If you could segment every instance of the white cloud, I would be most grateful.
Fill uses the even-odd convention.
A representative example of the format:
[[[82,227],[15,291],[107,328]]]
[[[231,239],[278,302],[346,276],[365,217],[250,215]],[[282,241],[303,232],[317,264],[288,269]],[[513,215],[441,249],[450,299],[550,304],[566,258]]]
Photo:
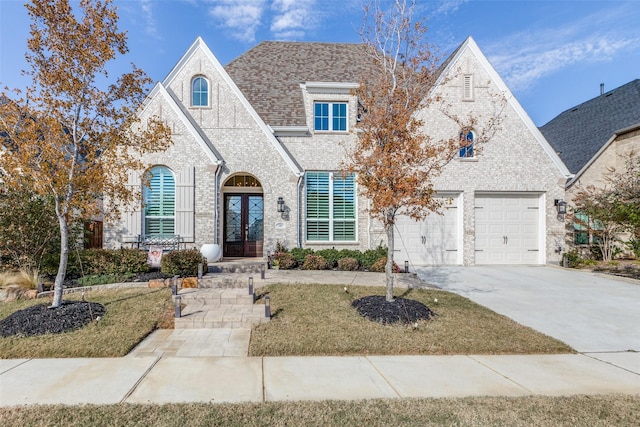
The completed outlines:
[[[601,13],[597,16],[586,16],[574,22],[558,27],[539,28],[531,31],[524,31],[499,40],[486,48],[490,61],[505,80],[512,90],[526,90],[534,86],[538,80],[570,66],[611,60],[637,48],[640,43],[640,30],[620,24],[624,17],[625,7],[605,14]],[[594,21],[598,26],[594,27]]]
[[[254,42],[256,33],[261,23],[265,7],[265,0],[219,0],[212,2],[213,4],[209,9],[209,14],[216,19],[221,27],[231,30],[230,36],[238,40],[245,42]]]
[[[140,0],[139,2],[141,7],[144,21],[145,22],[144,31],[146,34],[156,39],[162,39],[158,31],[156,22],[153,11],[152,0]]]
[[[271,7],[274,14],[270,28],[271,31],[277,39],[296,39],[303,38],[306,33],[306,31],[315,27],[314,22],[315,0],[274,0]]]

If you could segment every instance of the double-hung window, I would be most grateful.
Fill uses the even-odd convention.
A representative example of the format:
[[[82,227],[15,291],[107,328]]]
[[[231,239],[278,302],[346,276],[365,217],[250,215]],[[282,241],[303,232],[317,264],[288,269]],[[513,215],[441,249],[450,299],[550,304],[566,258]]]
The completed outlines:
[[[319,131],[347,131],[347,102],[316,102],[314,105],[314,130]]]
[[[173,173],[167,168],[163,166],[155,166],[150,170],[148,180],[148,185],[144,187],[143,195],[144,197],[144,224],[145,236],[150,237],[157,237],[175,235],[175,196],[176,192],[175,179]]]
[[[356,197],[355,178],[353,174],[344,175],[338,172],[306,172],[306,241],[356,241]]]

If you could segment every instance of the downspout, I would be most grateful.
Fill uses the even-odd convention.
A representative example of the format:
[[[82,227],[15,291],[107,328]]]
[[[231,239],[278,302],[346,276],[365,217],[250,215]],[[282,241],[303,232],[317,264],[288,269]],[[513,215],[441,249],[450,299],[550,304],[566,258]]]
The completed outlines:
[[[214,244],[219,244],[218,238],[219,230],[219,210],[220,202],[219,204],[220,188],[219,183],[220,175],[223,169],[224,161],[219,161],[216,168],[215,177],[215,188],[214,190],[215,198],[214,221]]]

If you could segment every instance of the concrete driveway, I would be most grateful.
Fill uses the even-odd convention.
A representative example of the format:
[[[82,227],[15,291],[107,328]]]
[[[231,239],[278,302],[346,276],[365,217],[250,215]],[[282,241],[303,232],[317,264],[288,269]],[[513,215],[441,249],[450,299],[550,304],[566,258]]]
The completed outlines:
[[[426,267],[417,269],[418,276],[423,280],[446,290],[457,293],[529,327],[565,342],[580,352],[601,352],[640,351],[640,284],[611,278],[598,274],[554,267],[542,266],[483,266],[479,267]]]

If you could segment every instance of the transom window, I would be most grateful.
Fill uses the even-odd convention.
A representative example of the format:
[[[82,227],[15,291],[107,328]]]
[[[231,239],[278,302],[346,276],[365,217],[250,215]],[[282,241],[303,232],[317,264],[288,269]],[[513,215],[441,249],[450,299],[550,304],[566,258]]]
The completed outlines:
[[[144,206],[144,224],[145,236],[150,237],[157,237],[175,235],[175,196],[176,192],[175,179],[173,174],[167,167],[161,166],[155,166],[149,171],[148,184],[143,190]]]
[[[356,199],[355,176],[351,174],[345,175],[341,173],[325,172],[306,172],[306,241],[356,241]]]
[[[347,103],[343,102],[336,103],[326,102],[316,102],[314,105],[314,129],[317,131],[347,131]]]
[[[225,181],[224,186],[227,187],[261,187],[261,183],[254,177],[249,175],[236,175],[231,177]]]
[[[192,82],[192,106],[208,106],[209,95],[208,84],[207,80],[203,77],[195,77]]]
[[[460,143],[459,158],[470,158],[474,157],[473,147],[474,141],[474,135],[472,131],[464,131],[459,134]]]

